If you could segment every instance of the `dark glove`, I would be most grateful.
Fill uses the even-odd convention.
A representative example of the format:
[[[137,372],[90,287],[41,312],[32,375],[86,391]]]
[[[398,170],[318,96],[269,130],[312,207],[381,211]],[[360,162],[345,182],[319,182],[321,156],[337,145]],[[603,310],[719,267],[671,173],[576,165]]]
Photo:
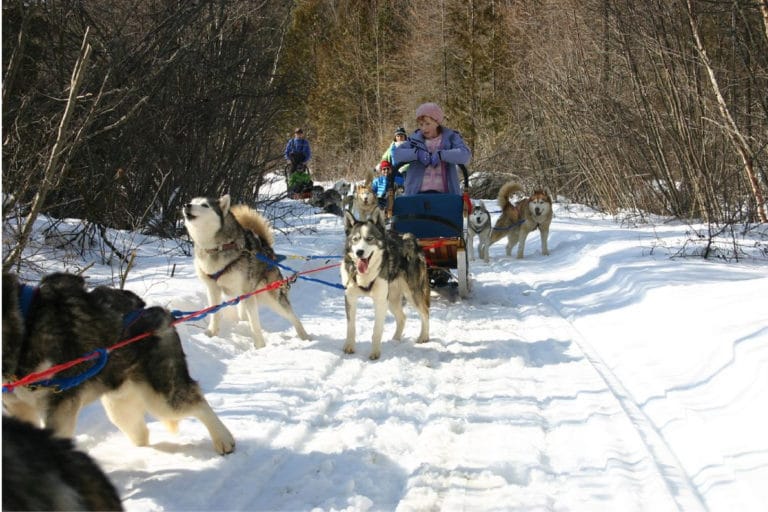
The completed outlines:
[[[430,161],[430,165],[434,167],[438,166],[440,162],[440,155],[439,151],[437,151],[431,155]]]
[[[421,149],[417,149],[416,151],[416,155],[419,162],[423,164],[425,166],[429,166],[431,161],[432,156],[431,155],[428,151]]]

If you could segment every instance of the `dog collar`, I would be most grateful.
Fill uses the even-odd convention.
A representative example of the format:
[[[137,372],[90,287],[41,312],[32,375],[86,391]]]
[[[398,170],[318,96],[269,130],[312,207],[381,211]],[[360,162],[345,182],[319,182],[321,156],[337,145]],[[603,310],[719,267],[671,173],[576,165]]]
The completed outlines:
[[[367,293],[370,292],[375,282],[375,280],[368,285],[366,286],[357,285],[359,289],[360,289]]]
[[[238,245],[233,241],[222,245],[212,249],[206,249],[206,252],[210,254],[223,251],[230,250],[238,249]]]

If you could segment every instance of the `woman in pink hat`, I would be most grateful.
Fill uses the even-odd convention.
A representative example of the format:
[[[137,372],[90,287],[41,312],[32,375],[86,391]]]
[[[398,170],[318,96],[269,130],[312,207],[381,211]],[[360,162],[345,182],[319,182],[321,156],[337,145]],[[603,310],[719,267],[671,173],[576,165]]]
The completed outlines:
[[[442,109],[436,103],[424,103],[416,109],[417,130],[408,138],[409,142],[393,149],[392,156],[398,162],[410,162],[405,182],[405,194],[409,195],[428,192],[435,192],[457,194],[462,194],[459,183],[457,165],[467,165],[471,158],[471,153],[459,133],[442,125],[444,118]]]

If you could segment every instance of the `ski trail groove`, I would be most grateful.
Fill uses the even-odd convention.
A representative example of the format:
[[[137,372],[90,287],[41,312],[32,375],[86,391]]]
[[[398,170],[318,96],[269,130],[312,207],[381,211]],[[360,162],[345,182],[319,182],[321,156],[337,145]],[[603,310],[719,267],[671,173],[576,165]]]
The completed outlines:
[[[535,286],[530,283],[525,284],[530,287],[529,293],[535,295],[541,305],[552,311],[554,318],[572,335],[571,340],[575,343],[605,384],[612,395],[616,399],[645,446],[678,509],[685,512],[708,510],[703,499],[679,460],[651,420],[642,409],[632,398],[620,379],[615,375],[588,341],[568,318]]]

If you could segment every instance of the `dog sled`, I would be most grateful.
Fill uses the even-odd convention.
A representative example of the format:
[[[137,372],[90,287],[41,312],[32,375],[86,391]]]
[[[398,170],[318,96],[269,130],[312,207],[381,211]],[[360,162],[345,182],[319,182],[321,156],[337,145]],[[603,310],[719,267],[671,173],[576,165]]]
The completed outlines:
[[[469,296],[471,286],[469,278],[469,258],[463,224],[465,202],[468,202],[468,174],[465,166],[460,166],[464,175],[464,195],[440,193],[428,193],[396,197],[393,202],[391,222],[392,229],[399,233],[412,233],[425,253],[431,288],[438,288],[449,286],[457,286],[460,298]]]
[[[312,192],[314,184],[308,168],[305,164],[300,164],[294,172],[290,174],[290,168],[291,164],[286,165],[287,185],[288,196],[292,199],[297,200],[310,199],[312,196]]]

